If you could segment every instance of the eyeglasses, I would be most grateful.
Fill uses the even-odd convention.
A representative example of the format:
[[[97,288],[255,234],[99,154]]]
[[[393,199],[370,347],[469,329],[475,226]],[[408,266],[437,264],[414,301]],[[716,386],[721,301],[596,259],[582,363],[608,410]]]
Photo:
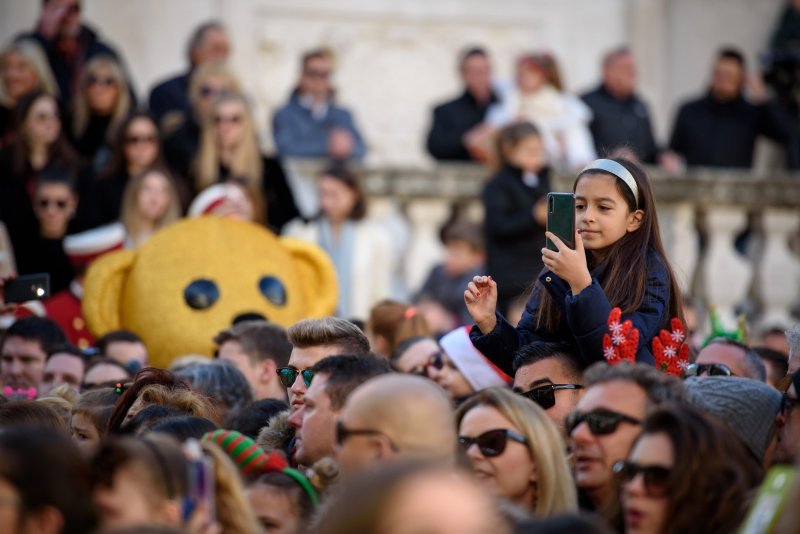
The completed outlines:
[[[233,115],[231,116],[216,116],[214,119],[217,125],[225,123],[238,124],[242,122],[243,118],[241,115]]]
[[[642,425],[641,421],[635,418],[616,412],[609,410],[600,409],[587,413],[576,411],[569,414],[566,420],[566,426],[567,434],[571,435],[580,424],[585,421],[593,435],[607,435],[616,431],[620,423],[625,422],[636,425]]]
[[[372,435],[378,435],[386,437],[393,451],[399,450],[389,437],[384,432],[371,429],[347,429],[342,421],[337,421],[336,426],[336,442],[340,447],[350,436],[365,435],[365,436]]]
[[[421,376],[427,376],[427,371],[428,367],[433,367],[438,370],[442,370],[444,366],[443,353],[440,351],[431,354],[428,359],[427,363],[423,365],[418,365],[411,369],[410,373]]]
[[[326,79],[330,77],[331,71],[327,70],[307,69],[304,71],[304,75],[308,77],[313,78]]]
[[[620,484],[627,484],[636,478],[639,474],[643,474],[644,485],[646,493],[652,497],[662,497],[666,495],[668,490],[670,476],[672,472],[670,468],[656,465],[644,466],[631,462],[622,460],[615,463],[612,468],[613,472]]]
[[[42,209],[46,209],[52,205],[53,206],[61,210],[67,209],[68,201],[63,199],[55,199],[41,198],[37,200],[37,205]]]
[[[200,89],[200,93],[201,97],[206,98],[226,95],[228,94],[228,90],[224,88],[216,87],[208,85],[203,85]]]
[[[153,135],[141,136],[132,135],[125,138],[125,144],[143,144],[147,143],[148,144],[157,142],[157,137]]]
[[[525,392],[520,392],[521,395],[537,403],[542,408],[546,410],[552,408],[555,404],[555,391],[560,390],[570,390],[583,389],[583,386],[578,384],[546,384]]]
[[[111,86],[116,85],[117,81],[111,77],[101,77],[93,75],[90,75],[87,80],[88,85],[95,85],[107,87]]]
[[[297,378],[298,374],[302,374],[303,381],[306,387],[310,387],[314,374],[311,370],[307,369],[300,371],[298,369],[291,367],[284,367],[276,370],[276,371],[282,384],[287,388],[291,388]]]
[[[476,437],[458,436],[458,445],[465,454],[473,444],[477,445],[482,455],[486,457],[497,457],[503,453],[507,445],[509,439],[523,444],[527,444],[525,437],[515,431],[508,429],[494,429],[483,433]]]
[[[688,365],[684,371],[683,376],[685,378],[706,374],[709,376],[736,376],[729,367],[723,364],[698,364],[694,363],[689,365]]]

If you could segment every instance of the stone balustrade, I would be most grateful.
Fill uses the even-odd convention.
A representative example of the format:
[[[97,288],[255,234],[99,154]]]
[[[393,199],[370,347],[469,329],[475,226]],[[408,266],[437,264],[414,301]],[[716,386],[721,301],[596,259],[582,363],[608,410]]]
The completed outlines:
[[[797,313],[800,302],[800,175],[787,174],[760,176],[746,171],[697,169],[678,176],[667,175],[657,169],[651,169],[664,245],[683,289],[694,301],[703,315],[710,304],[716,305],[725,326],[735,328],[737,312],[744,311],[756,331],[767,326],[789,326],[798,321],[791,313]],[[363,168],[361,172],[372,216],[389,221],[398,229],[407,224],[405,233],[398,236],[398,247],[402,255],[402,275],[407,291],[418,288],[432,265],[441,260],[442,246],[439,240],[439,230],[455,206],[476,222],[482,219],[481,190],[488,173],[483,167],[467,164],[448,164],[430,168]],[[313,191],[313,177],[319,168],[319,163],[294,161],[289,166],[293,181],[301,175],[305,192]],[[564,192],[571,189],[573,177],[558,176],[553,187]],[[308,215],[317,210],[313,195],[306,194]]]

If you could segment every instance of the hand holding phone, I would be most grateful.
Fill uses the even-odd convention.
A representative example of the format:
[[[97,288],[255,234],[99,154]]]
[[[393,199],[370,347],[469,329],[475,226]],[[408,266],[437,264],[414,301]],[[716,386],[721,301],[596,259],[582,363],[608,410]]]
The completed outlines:
[[[547,194],[547,231],[552,233],[571,249],[575,249],[575,198],[573,194],[569,193],[554,193],[552,192]],[[559,250],[550,239],[546,239],[546,248],[553,251]]]
[[[5,281],[3,285],[3,300],[7,303],[20,303],[32,300],[41,300],[50,296],[50,278],[48,273],[39,273],[20,276]]]

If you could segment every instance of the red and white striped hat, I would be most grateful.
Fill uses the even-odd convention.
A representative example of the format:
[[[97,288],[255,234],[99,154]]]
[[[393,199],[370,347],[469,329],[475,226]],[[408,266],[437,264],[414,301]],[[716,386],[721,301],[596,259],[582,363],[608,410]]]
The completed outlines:
[[[509,385],[513,379],[494,365],[479,351],[474,347],[469,336],[469,327],[459,327],[442,337],[439,343],[442,348],[450,359],[464,376],[468,383],[477,391],[490,387]]]
[[[208,187],[198,194],[189,206],[187,216],[192,217],[211,214],[214,210],[225,202],[227,198],[238,193],[240,194],[234,185],[227,183],[220,183]]]
[[[112,251],[122,249],[126,236],[125,226],[121,223],[117,222],[65,237],[63,245],[66,254],[71,264],[75,267],[85,267],[102,255]]]

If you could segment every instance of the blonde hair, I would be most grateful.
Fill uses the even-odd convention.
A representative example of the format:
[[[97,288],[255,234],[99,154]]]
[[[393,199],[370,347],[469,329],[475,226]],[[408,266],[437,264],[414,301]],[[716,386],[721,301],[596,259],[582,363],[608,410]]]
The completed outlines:
[[[293,347],[304,348],[327,345],[337,346],[341,354],[356,355],[368,354],[370,350],[369,342],[365,334],[354,324],[347,320],[330,316],[325,317],[304,319],[294,324],[287,329],[287,335]]]
[[[129,239],[138,246],[142,240],[143,225],[138,210],[138,197],[146,178],[156,172],[164,177],[168,185],[168,192],[170,199],[168,209],[155,224],[154,230],[160,229],[178,220],[181,215],[181,209],[176,187],[172,178],[166,171],[160,168],[150,168],[129,181],[124,191],[120,219],[126,229]]]
[[[170,389],[169,387],[159,384],[152,384],[142,389],[137,398],[142,404],[142,409],[151,405],[158,405],[177,409],[187,413],[188,415],[205,418],[210,420],[218,425],[222,424],[217,410],[209,399],[190,390],[186,389]]]
[[[504,388],[495,387],[482,390],[462,404],[456,412],[456,421],[458,426],[469,411],[479,406],[488,406],[494,408],[510,421],[517,431],[524,436],[532,459],[536,466],[537,480],[537,489],[535,502],[530,504],[533,514],[538,517],[548,517],[565,513],[571,513],[577,510],[576,490],[565,453],[565,444],[556,426],[541,408],[531,401]]]
[[[4,62],[7,56],[14,53],[19,54],[32,69],[36,72],[38,84],[37,89],[57,98],[61,94],[49,65],[46,55],[39,44],[35,40],[29,39],[22,39],[7,46],[0,54],[0,63]],[[10,98],[3,84],[0,84],[0,101],[5,105],[12,105]]]
[[[76,96],[74,106],[74,112],[72,128],[73,134],[77,137],[82,136],[87,129],[91,112],[86,91],[90,77],[100,69],[108,69],[117,86],[118,94],[115,106],[106,133],[106,140],[110,143],[114,142],[118,129],[132,110],[131,99],[129,91],[129,82],[119,62],[109,55],[100,55],[90,59],[80,77],[79,86],[79,92]]]
[[[204,452],[212,457],[214,466],[215,490],[216,520],[222,528],[222,532],[229,534],[249,534],[263,531],[245,493],[242,481],[237,468],[227,454],[215,444],[204,440],[200,443]]]
[[[263,178],[263,164],[255,127],[250,109],[244,97],[238,94],[221,95],[214,103],[212,112],[203,122],[199,149],[196,157],[194,186],[198,192],[227,178],[233,178],[240,180],[254,204],[256,219],[263,223],[264,205],[261,189]],[[242,139],[236,148],[229,167],[230,177],[221,176],[219,170],[221,156],[217,141],[217,133],[215,117],[220,107],[230,103],[239,104],[242,109]]]

